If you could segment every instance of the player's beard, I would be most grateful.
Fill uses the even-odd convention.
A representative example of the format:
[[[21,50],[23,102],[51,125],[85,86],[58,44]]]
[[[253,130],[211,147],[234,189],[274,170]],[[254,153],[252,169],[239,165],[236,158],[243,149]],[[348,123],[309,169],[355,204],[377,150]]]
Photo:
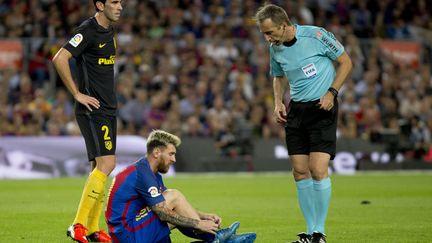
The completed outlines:
[[[172,163],[168,163],[162,158],[164,157],[161,157],[159,162],[159,166],[158,170],[159,172],[165,174],[163,173],[167,173],[171,164]]]

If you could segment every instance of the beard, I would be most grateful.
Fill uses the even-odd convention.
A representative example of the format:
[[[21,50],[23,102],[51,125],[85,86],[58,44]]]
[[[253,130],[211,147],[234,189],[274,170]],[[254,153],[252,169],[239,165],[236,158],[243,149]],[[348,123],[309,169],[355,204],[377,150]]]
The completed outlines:
[[[163,173],[163,174],[167,173],[171,164],[172,163],[168,163],[166,162],[161,158],[160,158],[158,170],[159,173]]]
[[[159,168],[159,170],[158,171],[163,174],[167,173],[169,169],[169,166],[160,166],[163,168]]]

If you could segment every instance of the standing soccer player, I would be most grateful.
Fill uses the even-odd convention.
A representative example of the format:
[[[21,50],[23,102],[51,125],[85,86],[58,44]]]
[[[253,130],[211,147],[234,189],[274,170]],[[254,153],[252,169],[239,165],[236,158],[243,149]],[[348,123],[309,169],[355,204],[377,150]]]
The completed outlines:
[[[116,43],[112,23],[118,21],[122,10],[121,0],[93,0],[97,12],[94,17],[89,18],[78,27],[74,36],[58,51],[53,60],[54,65],[60,77],[76,101],[75,112],[77,121],[85,141],[88,157],[93,169],[88,178],[84,187],[77,213],[72,225],[68,228],[67,235],[79,243],[95,242],[111,242],[110,236],[99,229],[99,221],[105,194],[104,189],[106,178],[115,167],[116,135],[116,117],[117,103],[114,88],[114,67],[116,51]],[[69,61],[73,56],[76,60],[78,88],[72,78]]]
[[[333,34],[320,27],[296,25],[291,23],[285,10],[278,6],[272,4],[268,4],[261,7],[257,12],[255,17],[260,30],[270,44],[270,73],[273,77],[274,100],[275,104],[274,115],[277,121],[285,125],[287,149],[289,153],[297,188],[299,204],[307,225],[307,233],[299,233],[297,243],[314,242],[326,242],[325,225],[331,194],[331,182],[328,176],[328,168],[329,160],[334,158],[336,147],[336,136],[338,105],[337,100],[338,91],[349,74],[352,67],[351,59],[346,53],[343,46],[337,41]],[[291,99],[287,112],[283,99],[287,84],[289,84]],[[333,60],[339,64],[336,70],[333,64]]]

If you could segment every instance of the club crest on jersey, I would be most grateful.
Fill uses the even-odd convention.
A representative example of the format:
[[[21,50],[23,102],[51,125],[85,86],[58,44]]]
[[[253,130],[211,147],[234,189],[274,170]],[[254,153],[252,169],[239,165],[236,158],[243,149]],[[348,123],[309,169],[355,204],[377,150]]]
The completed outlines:
[[[157,187],[152,186],[152,187],[149,188],[148,191],[150,193],[151,197],[156,197],[160,195],[159,191],[158,191]]]
[[[112,142],[110,141],[105,141],[105,147],[107,150],[111,150],[112,148]]]
[[[309,78],[313,77],[317,74],[317,70],[314,64],[312,63],[307,65],[303,67],[302,68],[302,69],[305,75]]]
[[[83,39],[83,35],[79,33],[77,34],[73,37],[71,38],[69,42],[72,46],[76,47],[81,43]]]

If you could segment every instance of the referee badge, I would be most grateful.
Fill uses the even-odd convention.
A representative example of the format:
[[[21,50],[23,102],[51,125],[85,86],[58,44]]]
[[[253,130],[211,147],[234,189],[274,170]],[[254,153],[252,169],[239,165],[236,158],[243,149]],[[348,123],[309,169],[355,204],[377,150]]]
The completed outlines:
[[[112,148],[112,142],[110,141],[105,141],[105,147],[107,150],[111,150]]]
[[[311,63],[307,65],[302,67],[303,73],[309,78],[313,77],[317,74],[317,70],[314,64],[312,63]]]

